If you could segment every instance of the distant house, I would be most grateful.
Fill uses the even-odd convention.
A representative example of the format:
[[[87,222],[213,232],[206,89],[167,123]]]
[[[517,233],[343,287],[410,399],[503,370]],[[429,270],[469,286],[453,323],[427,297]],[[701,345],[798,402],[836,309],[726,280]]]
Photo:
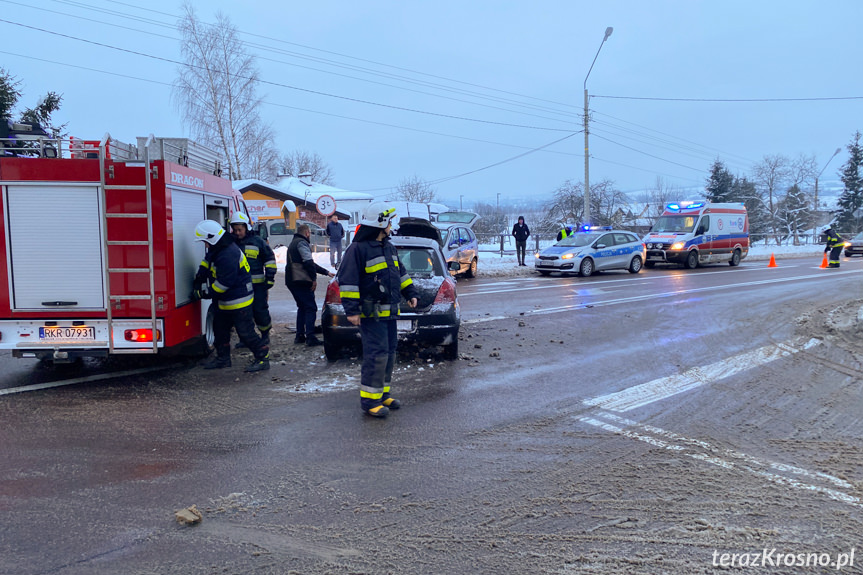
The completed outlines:
[[[286,188],[258,180],[251,179],[233,181],[231,186],[242,194],[248,208],[255,219],[261,220],[282,218],[286,223],[288,228],[296,229],[296,220],[300,219],[309,221],[325,227],[326,223],[326,217],[318,213],[316,206],[317,198],[325,192],[316,193],[294,192],[291,187]],[[336,197],[336,215],[341,219],[348,220],[352,214],[344,210]]]

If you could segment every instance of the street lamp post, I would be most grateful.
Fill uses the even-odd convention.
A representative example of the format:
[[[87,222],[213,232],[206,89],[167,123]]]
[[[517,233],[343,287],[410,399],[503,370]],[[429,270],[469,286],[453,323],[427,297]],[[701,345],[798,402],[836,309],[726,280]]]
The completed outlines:
[[[589,225],[591,220],[590,207],[589,166],[589,135],[588,122],[588,91],[586,86],[587,80],[604,43],[609,38],[613,31],[613,27],[607,27],[605,34],[584,81],[584,139],[585,143],[584,148],[585,175],[584,180],[584,223]]]
[[[820,177],[826,169],[834,157],[840,153],[841,148],[837,148],[833,155],[830,158],[818,174],[815,179],[814,205],[814,209],[817,215],[818,207],[818,182]]]
[[[499,213],[499,207],[500,193],[497,193],[497,210]]]
[[[460,210],[463,210],[463,199],[464,195],[460,195]]]

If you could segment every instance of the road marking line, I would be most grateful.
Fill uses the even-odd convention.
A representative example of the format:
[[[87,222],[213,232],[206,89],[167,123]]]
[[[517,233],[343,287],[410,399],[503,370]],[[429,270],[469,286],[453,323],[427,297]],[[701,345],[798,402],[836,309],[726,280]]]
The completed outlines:
[[[625,425],[631,424],[647,431],[651,430],[679,442],[702,447],[712,453],[703,453],[695,452],[690,448],[648,435],[627,429],[590,417],[577,417],[578,421],[633,439],[701,461],[729,470],[740,469],[761,477],[779,485],[819,493],[837,501],[859,507],[863,507],[863,499],[835,489],[816,485],[753,467],[771,467],[777,470],[803,475],[810,478],[823,478],[843,488],[852,489],[852,485],[838,478],[818,472],[813,473],[798,467],[771,462],[763,463],[748,455],[727,449],[724,453],[745,462],[739,464],[717,455],[720,450],[703,441],[688,439],[673,433],[650,426],[643,425],[609,414],[599,413],[598,417],[605,417]]]
[[[43,383],[4,389],[0,389],[0,396],[5,395],[39,390],[101,380],[108,379],[118,378],[146,373],[165,369],[176,368],[177,366],[166,365],[111,373],[88,376],[53,382],[49,382]]]
[[[600,407],[619,412],[625,412],[731,376],[778,359],[818,345],[821,341],[813,338],[806,342],[792,341],[767,346],[713,363],[706,366],[694,367],[682,373],[660,378],[613,393],[584,400],[584,405]]]

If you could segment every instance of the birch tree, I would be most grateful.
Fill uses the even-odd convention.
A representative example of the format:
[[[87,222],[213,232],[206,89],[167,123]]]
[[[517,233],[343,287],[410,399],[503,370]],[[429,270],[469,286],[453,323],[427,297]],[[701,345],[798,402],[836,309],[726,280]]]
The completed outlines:
[[[424,180],[415,175],[401,181],[397,189],[396,195],[397,199],[410,202],[431,203],[437,201],[437,190]]]
[[[753,179],[756,184],[761,187],[765,195],[770,229],[778,246],[781,241],[778,227],[779,219],[779,208],[782,199],[779,194],[783,183],[787,181],[791,173],[789,160],[783,155],[767,155],[753,168]]]
[[[287,154],[281,156],[279,163],[281,174],[294,177],[299,177],[299,175],[305,173],[310,174],[312,181],[331,186],[335,186],[334,173],[331,167],[316,153],[303,150],[295,150]]]
[[[235,28],[224,14],[216,14],[216,24],[208,24],[199,20],[190,4],[183,5],[183,16],[179,24],[181,35],[181,52],[184,62],[179,69],[174,85],[174,99],[194,139],[207,146],[218,150],[223,156],[232,179],[243,179],[276,159],[272,132],[263,122],[259,113],[261,101],[257,94],[259,74],[254,57],[248,53]]]

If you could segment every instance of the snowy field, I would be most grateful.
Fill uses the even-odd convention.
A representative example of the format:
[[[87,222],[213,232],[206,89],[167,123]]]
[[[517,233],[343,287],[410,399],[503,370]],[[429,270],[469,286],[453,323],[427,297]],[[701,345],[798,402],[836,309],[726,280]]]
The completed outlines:
[[[506,248],[502,256],[498,246],[481,245],[478,266],[478,274],[482,277],[510,277],[527,276],[536,274],[533,265],[533,251],[529,249],[526,260],[527,267],[517,267],[514,250]],[[761,242],[750,248],[749,254],[743,262],[761,261],[767,263],[772,253],[780,266],[783,259],[803,257],[822,256],[824,249],[823,245],[803,245],[799,246],[787,245],[765,245]],[[283,246],[275,249],[280,274],[284,272],[287,248]],[[314,254],[315,261],[324,268],[331,269],[329,263],[329,255],[326,251]]]

